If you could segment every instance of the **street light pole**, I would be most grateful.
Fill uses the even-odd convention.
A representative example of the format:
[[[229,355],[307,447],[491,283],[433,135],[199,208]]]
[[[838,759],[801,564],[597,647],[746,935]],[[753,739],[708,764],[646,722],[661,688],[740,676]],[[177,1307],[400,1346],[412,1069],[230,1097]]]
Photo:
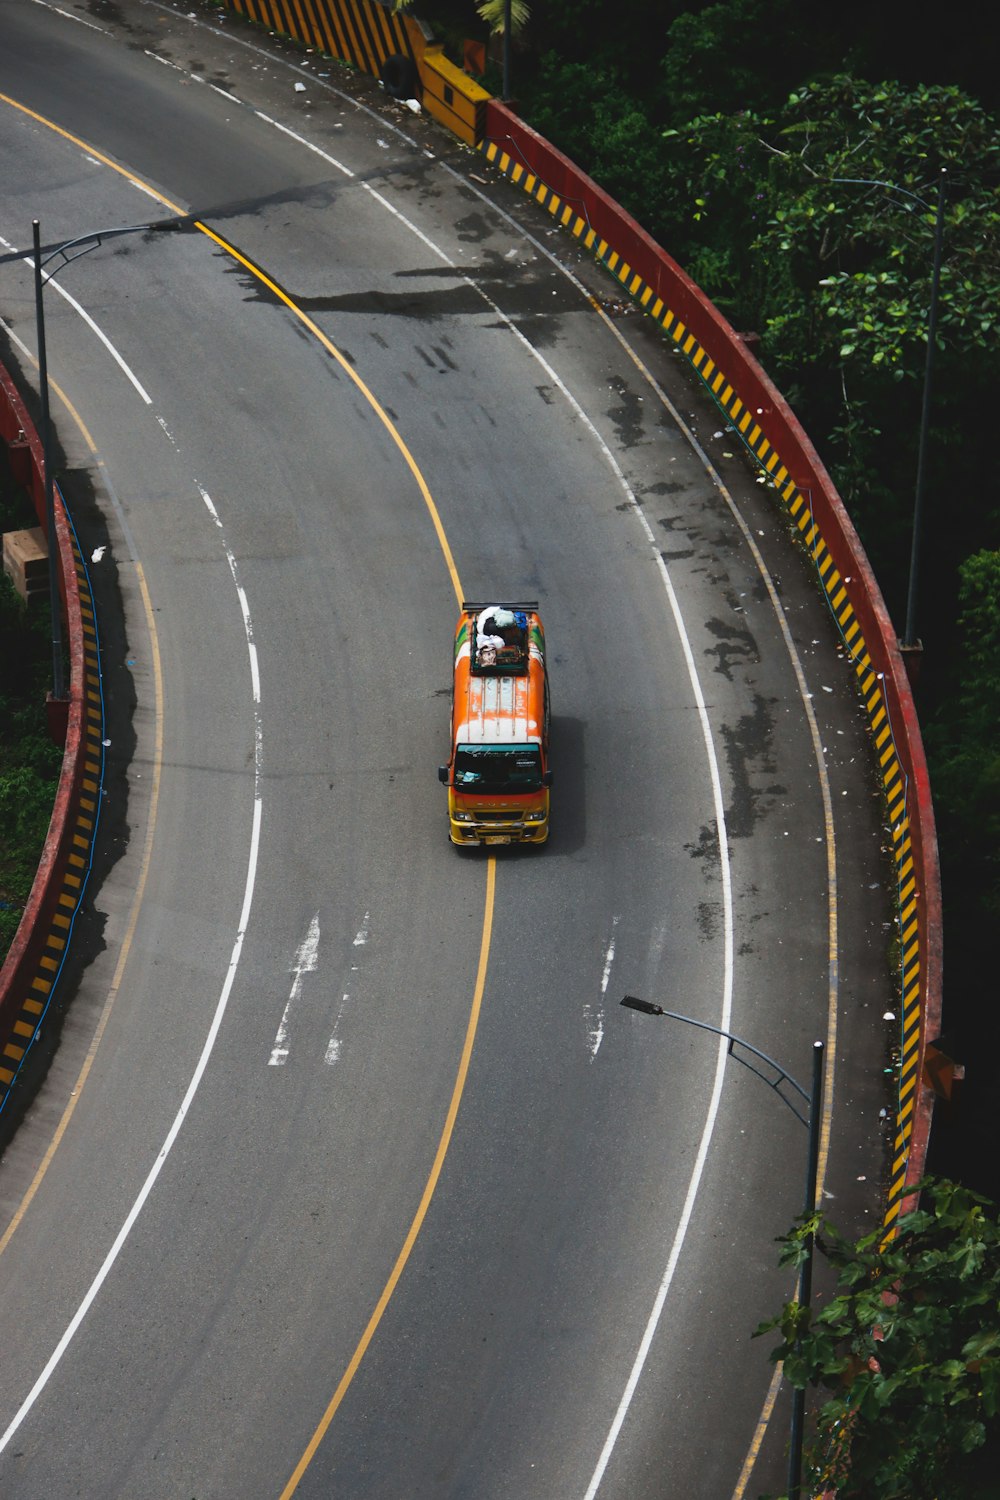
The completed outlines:
[[[939,180],[935,230],[935,245],[931,288],[924,384],[918,448],[918,456],[907,602],[904,632],[901,644],[905,649],[917,646],[916,630],[916,608],[919,554],[925,478],[925,460],[930,408],[942,250],[946,173],[942,168]]]
[[[62,642],[61,604],[58,585],[57,542],[55,524],[48,380],[39,220],[35,219],[33,225],[34,273],[44,471],[44,488],[47,541],[52,653],[52,699],[58,703],[66,697]]]
[[[816,1041],[813,1050],[813,1070],[809,1122],[809,1140],[805,1195],[803,1213],[808,1218],[814,1214],[816,1206],[819,1142],[819,1121],[821,1104],[824,1043]],[[805,1408],[805,1389],[793,1387],[788,1470],[788,1500],[800,1500]],[[810,1231],[805,1242],[805,1255],[800,1269],[798,1300],[800,1307],[808,1310],[811,1305],[812,1273],[814,1246],[814,1234]]]
[[[928,331],[924,381],[918,443],[918,453],[905,624],[900,644],[904,650],[915,651],[919,644],[916,634],[916,611],[919,556],[925,480],[925,461],[929,422],[942,254],[944,213],[947,170],[942,168],[939,176],[935,223],[935,242],[928,317]],[[831,182],[881,187],[909,198],[930,211],[931,205],[918,195],[891,182],[883,180],[833,177]]]
[[[730,1055],[753,1071],[774,1089],[808,1130],[807,1166],[803,1218],[810,1219],[816,1208],[823,1074],[824,1042],[814,1041],[811,1089],[809,1093],[776,1061],[734,1034],[682,1014],[663,1009],[657,1004],[627,995],[620,1001],[621,1005],[643,1013],[678,1020],[728,1039]],[[788,1500],[800,1500],[805,1406],[805,1391],[793,1388],[788,1470]],[[798,1279],[797,1299],[801,1307],[808,1310],[811,1302],[814,1237],[810,1232],[804,1243],[804,1255]],[[780,1089],[783,1082],[789,1083],[803,1101],[809,1100],[808,1116],[804,1117],[795,1105]],[[755,1066],[758,1061],[766,1064],[776,1076],[770,1079]],[[740,1046],[752,1055],[754,1062],[747,1062],[736,1050]]]
[[[183,228],[190,220],[181,217],[157,222],[107,229],[72,238],[56,245],[43,247],[46,253],[43,263],[39,220],[33,220],[33,259],[44,471],[45,520],[47,535],[48,567],[52,644],[52,700],[60,703],[67,698],[62,646],[62,624],[56,537],[49,390],[44,312],[43,281],[52,279],[61,266],[43,278],[43,269],[55,256],[61,256],[63,266],[113,238],[156,230]],[[0,263],[26,258],[23,251],[16,251],[0,257]]]

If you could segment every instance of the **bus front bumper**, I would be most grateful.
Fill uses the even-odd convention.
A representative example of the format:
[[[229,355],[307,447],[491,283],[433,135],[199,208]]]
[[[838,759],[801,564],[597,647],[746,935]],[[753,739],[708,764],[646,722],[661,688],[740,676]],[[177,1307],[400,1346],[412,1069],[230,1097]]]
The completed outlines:
[[[509,845],[523,843],[544,844],[549,837],[549,824],[547,813],[539,818],[490,818],[476,817],[472,820],[450,817],[450,842],[460,847]]]

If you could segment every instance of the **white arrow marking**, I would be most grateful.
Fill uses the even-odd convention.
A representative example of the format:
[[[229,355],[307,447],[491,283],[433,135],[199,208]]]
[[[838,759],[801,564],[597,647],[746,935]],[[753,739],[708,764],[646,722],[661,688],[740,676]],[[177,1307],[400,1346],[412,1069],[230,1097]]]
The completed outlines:
[[[327,1065],[332,1066],[339,1060],[342,1044],[337,1034],[345,1007],[349,999],[349,993],[344,993],[333,1031],[329,1040],[324,1060]]]
[[[344,992],[332,1033],[329,1040],[324,1060],[327,1065],[334,1066],[341,1056],[342,1043],[338,1033],[345,1010],[350,998],[349,992]],[[370,912],[366,911],[360,928],[353,941],[353,946],[357,947],[366,945],[369,937]],[[351,965],[351,973],[358,972],[359,965]]]
[[[599,1004],[596,1019],[592,1021],[590,1004],[584,1005],[584,1015],[588,1030],[588,1039],[592,1058],[596,1056],[603,1040],[605,1014],[604,1003],[616,950],[614,931],[619,921],[619,915],[614,915],[612,921],[612,935],[606,950],[601,986],[601,1000]]]
[[[269,1065],[280,1066],[286,1062],[289,1050],[288,1044],[289,1024],[292,1007],[301,994],[303,985],[303,974],[317,970],[318,964],[318,950],[320,931],[317,913],[311,921],[306,935],[297,952],[292,971],[295,976],[289,997],[275,1039],[275,1044],[269,1059]]]

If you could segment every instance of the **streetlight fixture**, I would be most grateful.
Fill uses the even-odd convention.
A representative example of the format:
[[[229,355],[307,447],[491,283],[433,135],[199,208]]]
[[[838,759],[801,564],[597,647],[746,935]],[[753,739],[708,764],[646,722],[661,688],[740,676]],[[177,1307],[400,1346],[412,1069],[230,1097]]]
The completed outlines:
[[[46,342],[45,337],[39,221],[33,220],[34,274],[44,473],[44,494],[47,540],[52,662],[52,699],[59,703],[66,697],[62,642],[61,606],[58,583],[57,550],[54,510],[54,490],[51,459],[51,444]]]
[[[766,1082],[788,1106],[808,1131],[807,1167],[803,1217],[808,1218],[814,1213],[816,1205],[823,1072],[824,1042],[814,1041],[811,1089],[809,1093],[775,1060],[734,1034],[682,1014],[665,1009],[654,1003],[627,995],[620,1002],[622,1006],[647,1014],[678,1020],[727,1039],[728,1053]],[[805,1391],[793,1387],[788,1470],[788,1500],[800,1500],[804,1427]],[[799,1305],[808,1311],[811,1301],[813,1249],[813,1236],[810,1232],[804,1244],[804,1256],[800,1267],[797,1295]],[[803,1114],[798,1103],[780,1090],[784,1083],[788,1083],[803,1105],[808,1101],[808,1112]],[[756,1064],[765,1064],[773,1076],[769,1076]],[[749,1053],[753,1061],[741,1056],[737,1048]]]
[[[916,607],[919,549],[924,491],[926,446],[928,429],[942,251],[946,172],[942,169],[939,179],[935,228],[935,245],[931,288],[924,384],[918,450],[918,457],[906,616],[902,646],[911,649],[917,646],[916,627]]]
[[[51,457],[52,442],[44,312],[43,283],[54,278],[61,266],[43,276],[43,269],[56,257],[61,255],[63,266],[102,244],[104,240],[166,227],[179,228],[180,220],[170,220],[98,231],[43,248],[40,244],[40,225],[37,219],[33,221],[33,259],[44,472],[44,495],[47,541],[52,650],[52,701],[61,704],[66,698],[65,671],[63,662],[61,604],[58,577],[53,475]],[[25,258],[22,251],[0,258],[4,261]]]
[[[929,422],[942,254],[944,213],[947,172],[943,167],[939,175],[935,219],[935,240],[928,322],[927,345],[919,436],[910,563],[904,631],[900,643],[904,651],[916,651],[920,647],[916,633],[916,612],[920,541],[925,483],[926,451]],[[885,180],[834,177],[831,182],[882,187],[911,199],[929,211],[933,206],[919,195]]]

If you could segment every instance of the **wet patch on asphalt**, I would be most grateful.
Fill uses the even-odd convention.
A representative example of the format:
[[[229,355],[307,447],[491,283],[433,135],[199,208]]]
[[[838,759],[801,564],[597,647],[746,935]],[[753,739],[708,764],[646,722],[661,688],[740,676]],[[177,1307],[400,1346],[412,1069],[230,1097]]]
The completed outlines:
[[[606,414],[614,426],[620,444],[627,450],[636,447],[645,437],[646,409],[642,398],[630,389],[622,378],[616,376],[610,380],[609,385],[619,398],[619,404],[608,408]]]
[[[713,825],[702,825],[697,842],[684,845],[685,850],[694,858],[707,859],[710,867],[714,869],[718,863],[720,855],[720,846],[717,828]]]
[[[752,713],[741,716],[733,726],[721,726],[720,735],[724,743],[731,784],[731,800],[726,812],[727,833],[731,839],[748,838],[762,815],[786,793],[786,789],[774,781],[777,769],[773,751],[774,721],[771,706],[760,695],[754,695]]]
[[[706,648],[706,655],[715,657],[717,671],[729,681],[733,682],[733,667],[760,663],[759,651],[753,636],[749,629],[718,619],[706,621],[706,630],[718,640],[718,646]]]

